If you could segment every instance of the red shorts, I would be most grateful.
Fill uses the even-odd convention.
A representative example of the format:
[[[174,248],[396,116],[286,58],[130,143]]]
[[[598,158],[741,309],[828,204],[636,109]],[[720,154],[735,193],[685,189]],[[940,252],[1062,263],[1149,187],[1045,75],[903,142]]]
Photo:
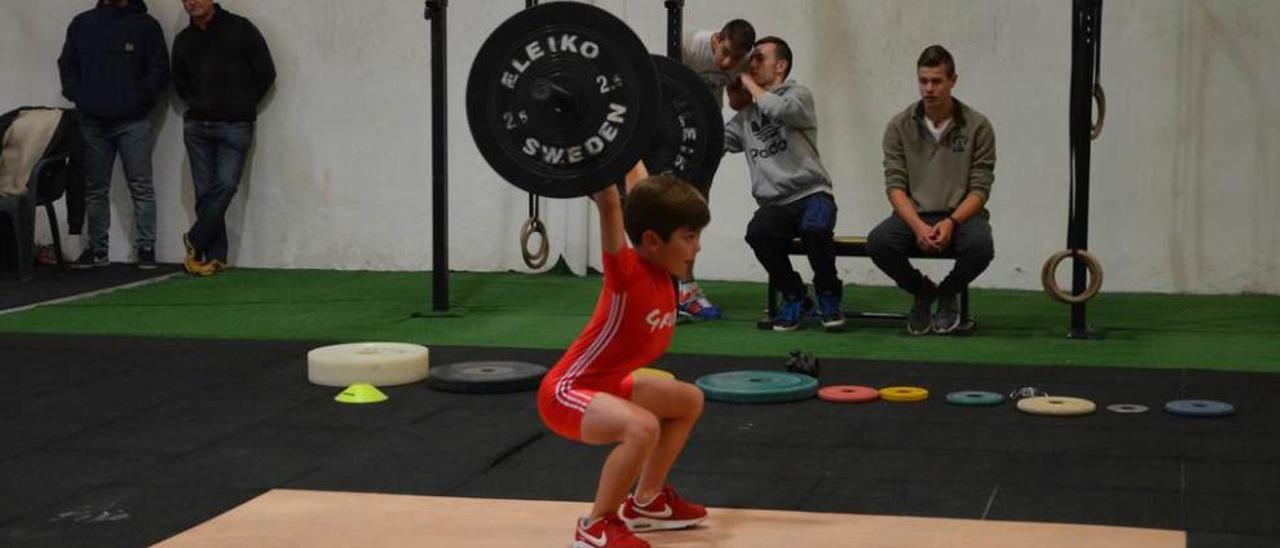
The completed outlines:
[[[540,387],[537,398],[539,414],[545,425],[558,435],[574,441],[581,441],[581,426],[585,410],[591,401],[598,393],[603,392],[630,401],[633,389],[633,376],[627,375],[611,386],[602,386],[595,384],[589,386],[581,381],[567,386],[560,386],[560,378],[545,377]]]

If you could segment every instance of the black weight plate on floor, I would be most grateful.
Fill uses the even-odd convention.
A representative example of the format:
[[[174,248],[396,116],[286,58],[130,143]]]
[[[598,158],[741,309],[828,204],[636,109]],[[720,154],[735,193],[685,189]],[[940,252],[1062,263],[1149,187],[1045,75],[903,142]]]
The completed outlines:
[[[653,139],[643,158],[650,174],[666,173],[674,175],[694,185],[706,196],[724,153],[724,123],[719,105],[706,84],[697,73],[680,62],[665,56],[654,54],[652,58],[658,74],[661,91],[660,114]]]
[[[536,390],[548,369],[543,366],[519,361],[476,361],[474,362],[461,362],[432,367],[426,380],[427,385],[433,389],[449,392],[481,394],[495,394]]]
[[[518,187],[541,196],[564,198],[588,195],[622,179],[649,146],[658,118],[660,94],[656,70],[643,42],[624,22],[603,9],[577,2],[553,2],[523,10],[506,20],[484,41],[470,69],[466,93],[467,113],[471,134],[484,158],[502,177]]]

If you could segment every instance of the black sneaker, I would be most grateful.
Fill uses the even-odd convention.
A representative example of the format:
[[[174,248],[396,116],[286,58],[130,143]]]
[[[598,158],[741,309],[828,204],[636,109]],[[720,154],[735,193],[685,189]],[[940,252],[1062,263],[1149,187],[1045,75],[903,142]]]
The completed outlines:
[[[930,279],[924,278],[925,285],[915,294],[914,303],[909,315],[907,323],[907,330],[912,335],[925,335],[931,332],[933,323],[931,311],[932,305],[936,298],[937,287]]]
[[[939,297],[937,308],[933,316],[933,329],[936,333],[943,334],[951,333],[961,324],[961,318],[957,295],[943,296]]]
[[[96,253],[90,250],[86,250],[69,266],[74,269],[88,269],[108,266],[110,263],[106,253]]]
[[[154,249],[148,248],[139,248],[137,251],[137,268],[144,270],[149,270],[157,268]]]

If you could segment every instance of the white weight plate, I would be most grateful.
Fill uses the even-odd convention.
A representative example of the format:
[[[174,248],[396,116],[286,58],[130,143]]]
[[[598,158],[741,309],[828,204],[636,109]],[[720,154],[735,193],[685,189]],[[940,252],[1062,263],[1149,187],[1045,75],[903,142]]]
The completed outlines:
[[[1038,396],[1018,400],[1017,407],[1020,411],[1032,414],[1043,415],[1068,416],[1084,415],[1094,412],[1097,404],[1089,400],[1080,398],[1061,396]]]
[[[324,386],[345,387],[357,383],[366,383],[376,386],[392,386],[421,381],[427,377],[429,366],[429,351],[427,347],[414,344],[386,342],[362,342],[319,347],[308,352],[308,377],[311,383]]]

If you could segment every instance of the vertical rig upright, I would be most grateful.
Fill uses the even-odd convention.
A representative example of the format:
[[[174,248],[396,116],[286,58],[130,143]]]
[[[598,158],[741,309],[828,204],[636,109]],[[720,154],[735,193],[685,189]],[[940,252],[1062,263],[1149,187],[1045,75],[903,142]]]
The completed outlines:
[[[448,0],[426,0],[424,17],[430,21],[432,124],[431,128],[432,140],[431,152],[432,162],[432,216],[433,222],[432,245],[433,250],[432,273],[432,311],[449,311],[448,208],[447,86],[447,50],[446,15]]]
[[[1072,43],[1072,62],[1069,123],[1071,158],[1071,186],[1068,225],[1068,250],[1087,250],[1091,151],[1091,141],[1093,137],[1093,103],[1099,77],[1101,12],[1103,0],[1073,0]],[[1068,337],[1074,339],[1092,339],[1097,337],[1087,324],[1085,301],[1071,304],[1071,323]],[[1077,296],[1085,291],[1088,282],[1086,264],[1078,257],[1073,260],[1072,290]]]
[[[667,56],[677,61],[682,61],[682,21],[684,0],[665,0],[664,3],[668,13],[667,26]]]

